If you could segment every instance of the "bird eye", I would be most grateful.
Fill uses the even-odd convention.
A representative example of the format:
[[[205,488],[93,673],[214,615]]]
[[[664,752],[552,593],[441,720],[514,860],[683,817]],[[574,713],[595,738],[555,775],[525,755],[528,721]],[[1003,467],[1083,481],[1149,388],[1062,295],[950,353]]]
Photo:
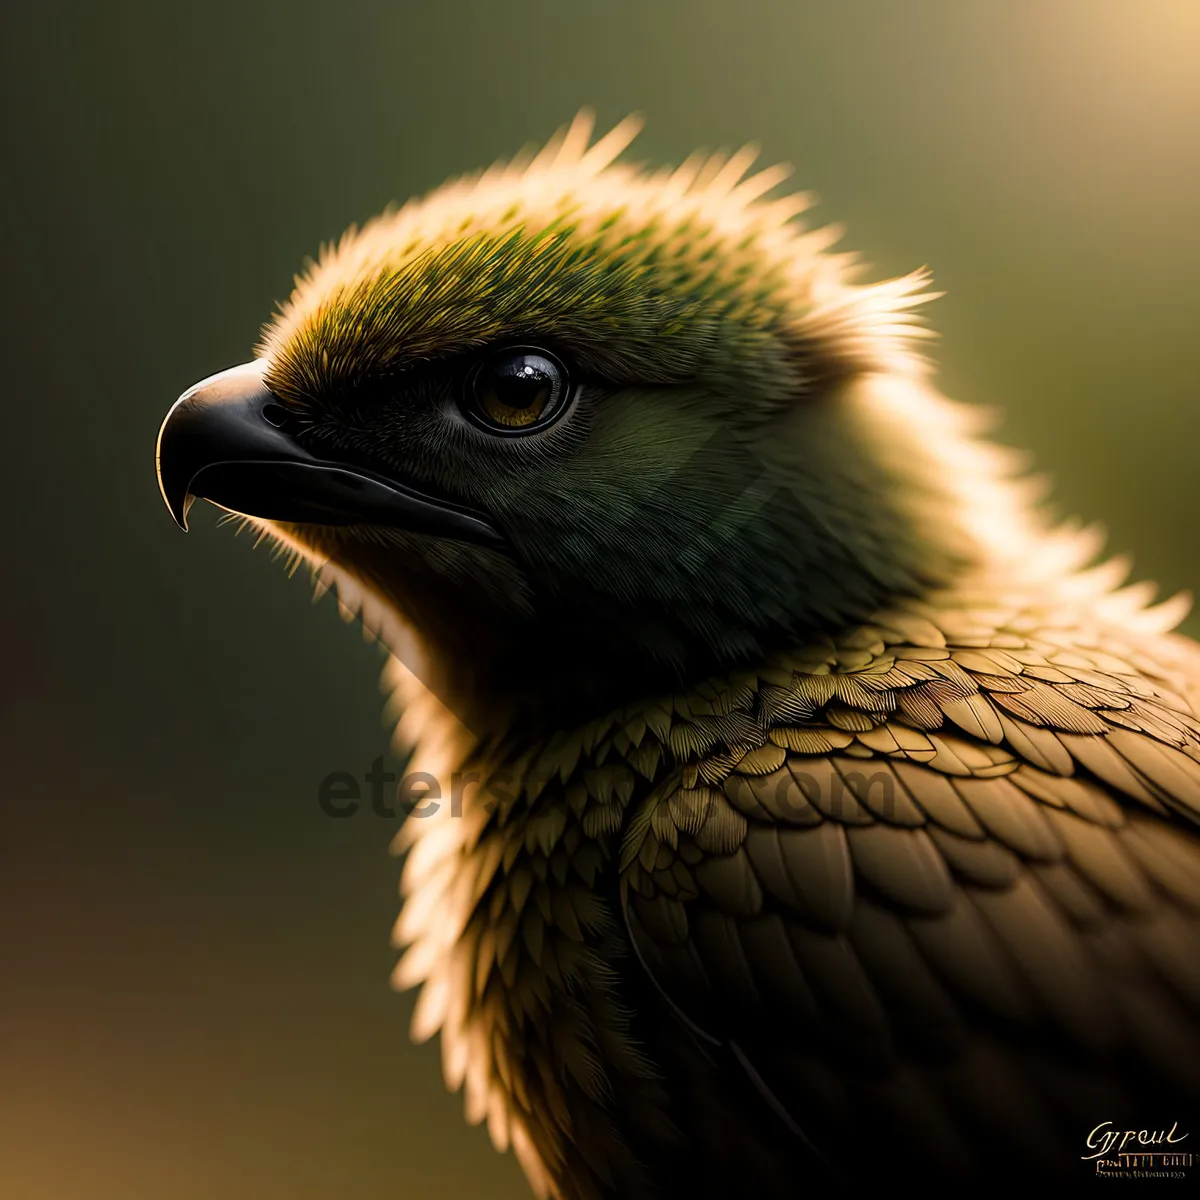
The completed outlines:
[[[483,360],[473,372],[468,384],[466,411],[475,422],[495,433],[526,433],[550,424],[563,410],[569,394],[568,376],[562,364],[548,352],[532,347],[519,347],[500,351]]]

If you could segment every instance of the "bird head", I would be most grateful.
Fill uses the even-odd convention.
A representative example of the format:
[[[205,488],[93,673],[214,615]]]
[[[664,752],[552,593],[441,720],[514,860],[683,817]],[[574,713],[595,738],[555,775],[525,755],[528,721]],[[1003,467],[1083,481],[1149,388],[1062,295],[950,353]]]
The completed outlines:
[[[798,225],[805,197],[766,198],[787,172],[748,173],[754,153],[694,157],[673,171],[649,172],[613,161],[637,130],[627,121],[593,144],[586,115],[533,156],[451,184],[348,233],[313,264],[265,332],[255,361],[204,381],[180,397],[159,434],[162,494],[182,525],[193,495],[241,514],[415,633],[427,648],[429,681],[458,713],[485,724],[488,713],[516,707],[564,716],[736,665],[776,646],[832,633],[898,595],[925,592],[977,557],[1000,494],[959,409],[934,394],[913,339],[924,332],[911,311],[923,300],[924,274],[860,287],[850,257],[828,252],[835,236]]]

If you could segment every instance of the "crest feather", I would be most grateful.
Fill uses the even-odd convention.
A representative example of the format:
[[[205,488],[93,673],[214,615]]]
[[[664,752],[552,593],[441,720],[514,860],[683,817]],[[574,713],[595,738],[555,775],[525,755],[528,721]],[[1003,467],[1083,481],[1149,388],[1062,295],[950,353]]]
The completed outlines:
[[[870,287],[857,287],[852,256],[828,252],[841,233],[836,227],[807,230],[795,219],[814,203],[809,193],[767,197],[792,171],[784,164],[751,172],[760,152],[753,143],[733,152],[696,153],[675,169],[652,171],[616,160],[641,130],[641,117],[630,115],[594,141],[595,115],[584,108],[539,150],[445,185],[348,232],[335,246],[324,248],[263,336],[259,353],[272,359],[271,382],[281,396],[303,405],[316,394],[506,337],[556,337],[589,367],[604,367],[612,381],[653,384],[705,378],[721,389],[769,377],[790,379],[790,347],[802,341],[805,372],[921,368],[913,343],[923,335],[910,309],[923,300],[924,274]]]

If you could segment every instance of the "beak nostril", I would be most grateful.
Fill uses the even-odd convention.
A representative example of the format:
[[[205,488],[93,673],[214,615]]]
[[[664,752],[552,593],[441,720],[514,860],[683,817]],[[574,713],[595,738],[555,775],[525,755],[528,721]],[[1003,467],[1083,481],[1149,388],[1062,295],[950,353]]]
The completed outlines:
[[[268,403],[261,409],[261,415],[266,422],[277,428],[283,428],[288,421],[289,414],[283,406],[275,403]]]

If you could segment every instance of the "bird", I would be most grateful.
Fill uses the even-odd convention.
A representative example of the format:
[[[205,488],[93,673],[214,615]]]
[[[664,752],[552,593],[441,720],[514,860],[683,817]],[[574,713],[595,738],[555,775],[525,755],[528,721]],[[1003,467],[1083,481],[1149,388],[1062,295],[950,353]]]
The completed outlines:
[[[599,137],[586,110],[544,145],[389,210],[324,248],[265,327],[252,359],[189,388],[161,423],[156,464],[162,497],[181,526],[198,496],[236,515],[295,560],[387,649],[388,708],[419,780],[396,841],[402,853],[395,987],[417,990],[412,1036],[439,1040],[445,1081],[546,1200],[832,1195],[857,1186],[993,1187],[1069,1182],[1137,1165],[1117,1144],[1170,1156],[1200,1132],[1200,646],[1176,631],[1190,602],[1136,582],[1097,527],[1058,518],[1027,458],[994,441],[996,414],[942,394],[928,350],[929,271],[872,283],[836,228],[808,224],[809,195],[781,193],[787,168],[757,169],[758,149],[699,154],[663,170],[625,159],[641,122],[630,117]]]

